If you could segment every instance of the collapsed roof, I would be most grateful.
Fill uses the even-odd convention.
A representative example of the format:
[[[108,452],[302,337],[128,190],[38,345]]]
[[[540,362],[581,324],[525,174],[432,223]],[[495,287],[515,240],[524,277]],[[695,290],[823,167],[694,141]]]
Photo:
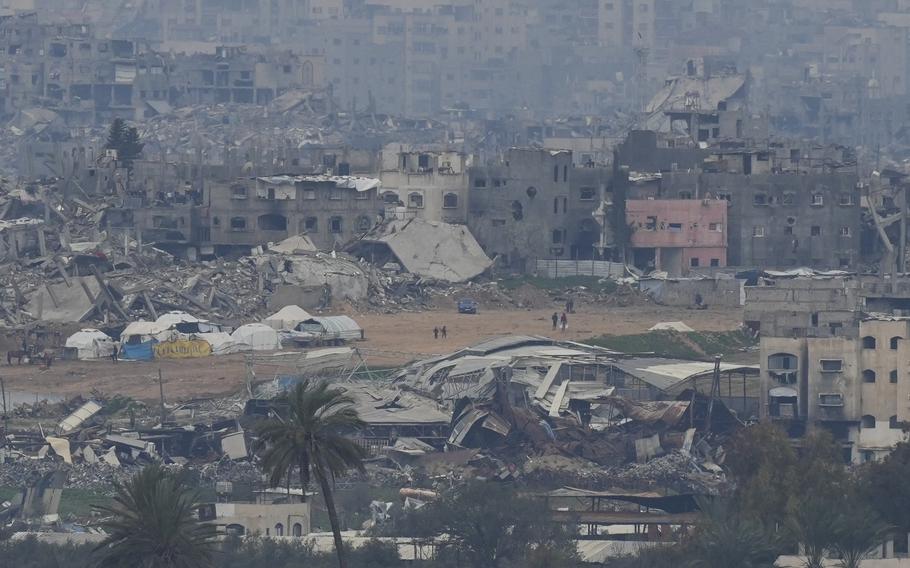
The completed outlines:
[[[493,264],[466,226],[430,221],[415,218],[407,220],[395,219],[379,225],[348,247],[354,254],[378,264],[397,261],[405,271],[422,277],[453,282],[463,282],[478,276]]]

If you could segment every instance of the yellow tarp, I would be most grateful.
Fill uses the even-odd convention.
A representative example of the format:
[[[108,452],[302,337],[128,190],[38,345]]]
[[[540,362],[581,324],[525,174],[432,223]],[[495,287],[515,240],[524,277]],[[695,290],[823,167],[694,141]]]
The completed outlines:
[[[162,342],[154,345],[154,349],[155,357],[161,359],[175,359],[205,357],[212,354],[211,346],[208,342],[201,340],[179,340],[177,341]]]

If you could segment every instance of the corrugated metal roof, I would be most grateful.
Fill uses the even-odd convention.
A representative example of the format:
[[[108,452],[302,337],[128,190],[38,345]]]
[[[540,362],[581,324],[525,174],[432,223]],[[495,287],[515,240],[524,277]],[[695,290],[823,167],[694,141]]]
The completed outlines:
[[[301,331],[307,331],[324,332],[327,336],[336,337],[342,339],[360,339],[363,330],[360,325],[354,320],[347,316],[327,316],[325,317],[314,317],[302,322],[298,327]],[[317,325],[320,329],[314,329]]]
[[[713,372],[714,366],[713,362],[690,361],[658,358],[635,358],[618,360],[613,364],[623,371],[636,377],[648,384],[662,391],[670,389],[694,377],[707,374]],[[754,365],[727,364],[722,363],[720,367],[722,372],[744,370],[751,373],[759,372],[759,367]]]
[[[344,384],[345,394],[354,399],[356,408],[361,419],[370,424],[448,424],[450,420],[450,415],[437,409],[436,403],[430,399],[408,392],[400,392],[393,397],[389,397],[389,390],[378,385],[371,387],[354,384]]]
[[[555,345],[555,340],[541,336],[511,335],[504,335],[486,339],[467,348],[465,351],[474,355],[488,355],[505,349],[531,345]]]
[[[78,427],[101,410],[102,406],[97,402],[93,400],[89,400],[60,422],[57,429],[61,433],[67,433]]]

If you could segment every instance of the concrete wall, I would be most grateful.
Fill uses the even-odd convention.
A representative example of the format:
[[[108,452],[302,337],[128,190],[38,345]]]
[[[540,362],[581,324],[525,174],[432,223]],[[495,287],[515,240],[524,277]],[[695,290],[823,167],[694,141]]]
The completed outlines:
[[[861,309],[860,287],[859,280],[852,277],[837,277],[829,279],[811,278],[776,279],[762,282],[760,286],[747,286],[745,290],[746,298],[744,314],[744,320],[754,327],[758,326],[763,336],[779,336],[784,337],[803,336],[824,337],[834,335],[856,337],[857,310]]]
[[[210,206],[202,214],[201,225],[210,229],[210,241],[202,244],[252,246],[278,241],[297,234],[307,233],[317,247],[324,250],[336,248],[373,226],[384,209],[375,189],[359,193],[352,189],[337,189],[332,182],[307,182],[296,185],[294,199],[263,199],[257,197],[255,180],[245,179],[209,188]],[[279,216],[286,219],[286,229],[269,229],[275,226],[261,223],[263,216]],[[340,231],[333,231],[332,219],[341,219]],[[244,228],[231,225],[234,218],[245,220]],[[246,188],[246,197],[241,197],[239,191],[235,191],[234,186]],[[315,219],[315,226],[307,223]]]
[[[671,279],[667,280],[642,280],[639,284],[642,291],[648,294],[662,305],[689,307],[694,306],[696,293],[701,295],[703,303],[711,307],[725,306],[730,307],[738,307],[742,305],[744,293],[744,280],[730,279]]]
[[[291,536],[295,524],[300,524],[301,536],[308,534],[310,530],[310,503],[268,504],[238,503],[216,503],[215,508],[216,517],[215,523],[221,527],[230,527],[230,525],[238,525],[243,527],[247,535],[258,534],[264,536]],[[282,525],[280,531],[275,528],[278,524]]]

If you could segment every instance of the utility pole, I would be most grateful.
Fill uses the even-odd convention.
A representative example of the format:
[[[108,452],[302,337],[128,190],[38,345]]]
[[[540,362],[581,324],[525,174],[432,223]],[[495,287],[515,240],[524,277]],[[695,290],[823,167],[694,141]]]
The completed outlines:
[[[161,369],[159,367],[158,372],[158,379],[160,398],[160,408],[161,416],[160,418],[162,426],[163,427],[165,423],[167,415],[165,405],[164,391],[163,387],[164,381],[163,381]]]
[[[713,374],[711,392],[705,426],[706,431],[710,432],[714,404],[716,397],[718,397],[720,389],[720,371],[721,355],[715,355],[715,362]]]
[[[2,377],[0,377],[0,398],[2,398],[2,405],[3,417],[2,415],[4,426],[3,431],[4,437],[8,431],[8,426],[9,418],[7,404],[7,400],[5,388],[5,383]]]
[[[897,271],[901,273],[906,273],[906,253],[907,231],[907,208],[908,204],[907,193],[907,184],[902,183],[899,190],[900,194],[900,200],[899,205],[901,210],[899,243],[898,252]]]
[[[639,115],[639,122],[638,127],[643,128],[646,121],[646,99],[647,68],[649,56],[649,48],[645,45],[640,32],[638,35],[639,45],[633,49],[637,58],[636,79],[636,110]]]

